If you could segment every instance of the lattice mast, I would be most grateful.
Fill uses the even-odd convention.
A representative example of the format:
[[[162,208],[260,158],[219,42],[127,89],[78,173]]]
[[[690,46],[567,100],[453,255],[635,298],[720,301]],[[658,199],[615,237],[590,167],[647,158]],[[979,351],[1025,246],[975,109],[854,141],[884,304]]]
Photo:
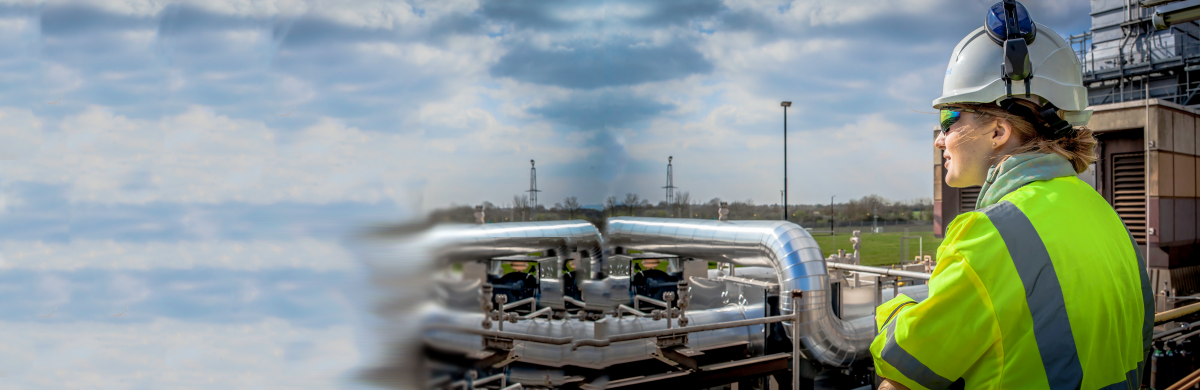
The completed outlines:
[[[662,187],[666,190],[666,204],[668,208],[673,208],[672,202],[674,198],[674,189],[676,188],[673,184],[673,166],[672,164],[673,156],[669,156],[668,160],[666,182],[666,186]]]
[[[537,207],[538,203],[537,198],[537,193],[542,191],[537,189],[537,185],[535,161],[531,159],[530,184],[530,188],[527,192],[529,193],[528,200],[529,198],[530,216],[530,220],[537,221]]]

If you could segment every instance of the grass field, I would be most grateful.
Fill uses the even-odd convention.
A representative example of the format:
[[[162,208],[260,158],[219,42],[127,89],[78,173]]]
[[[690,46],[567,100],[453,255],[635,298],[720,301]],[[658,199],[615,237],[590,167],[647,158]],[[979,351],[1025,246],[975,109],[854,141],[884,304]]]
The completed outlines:
[[[874,234],[862,232],[862,244],[860,252],[863,265],[885,265],[894,264],[906,260],[910,261],[917,255],[921,253],[921,246],[916,238],[907,240],[908,254],[906,259],[901,259],[901,238],[905,233],[882,233]],[[842,233],[834,236],[826,235],[813,235],[815,239],[821,247],[826,257],[840,249],[844,249],[848,252],[852,252],[852,245],[850,241],[851,234]],[[909,236],[922,236],[924,255],[935,255],[937,247],[941,244],[942,239],[934,238],[932,232],[911,232]]]

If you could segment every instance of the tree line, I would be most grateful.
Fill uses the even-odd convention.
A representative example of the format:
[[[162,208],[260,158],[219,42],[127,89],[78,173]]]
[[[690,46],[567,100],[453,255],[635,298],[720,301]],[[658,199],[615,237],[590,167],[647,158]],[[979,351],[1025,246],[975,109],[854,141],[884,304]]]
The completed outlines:
[[[498,205],[488,201],[482,203],[485,223],[489,223],[536,220],[540,221],[576,219],[587,220],[603,228],[606,218],[622,216],[677,218],[717,219],[720,203],[727,202],[730,220],[781,220],[783,210],[779,204],[757,204],[752,200],[726,202],[720,198],[714,198],[706,202],[693,201],[689,192],[677,192],[669,204],[665,200],[653,203],[635,193],[627,193],[624,197],[607,196],[599,209],[584,207],[574,195],[548,206],[540,203],[535,209],[525,195],[514,195],[510,204]],[[858,199],[832,205],[826,204],[793,204],[788,206],[788,220],[804,226],[817,226],[828,223],[831,219],[839,222],[874,221],[932,221],[933,205],[930,197],[901,201],[892,201],[877,195],[869,195]],[[432,222],[448,222],[473,223],[475,207],[463,205],[444,208],[432,211],[428,218]]]

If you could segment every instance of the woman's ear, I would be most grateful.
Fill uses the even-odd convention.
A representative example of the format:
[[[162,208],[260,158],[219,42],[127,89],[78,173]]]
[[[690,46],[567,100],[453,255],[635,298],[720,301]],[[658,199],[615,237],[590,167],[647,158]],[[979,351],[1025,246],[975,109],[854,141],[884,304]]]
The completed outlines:
[[[1006,120],[1001,119],[996,121],[996,127],[993,133],[992,140],[994,149],[1001,148],[1006,144],[1013,135],[1013,129],[1010,123]]]

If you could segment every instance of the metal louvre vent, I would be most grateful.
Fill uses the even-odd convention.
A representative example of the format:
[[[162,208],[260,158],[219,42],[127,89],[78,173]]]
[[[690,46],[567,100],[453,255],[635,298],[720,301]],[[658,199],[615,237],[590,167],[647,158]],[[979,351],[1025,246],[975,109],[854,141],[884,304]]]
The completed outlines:
[[[960,193],[960,213],[964,213],[974,211],[981,188],[980,186],[972,186],[974,187],[961,188]]]
[[[1112,156],[1112,204],[1115,210],[1139,244],[1146,244],[1146,209],[1145,158],[1143,152],[1116,154]]]

